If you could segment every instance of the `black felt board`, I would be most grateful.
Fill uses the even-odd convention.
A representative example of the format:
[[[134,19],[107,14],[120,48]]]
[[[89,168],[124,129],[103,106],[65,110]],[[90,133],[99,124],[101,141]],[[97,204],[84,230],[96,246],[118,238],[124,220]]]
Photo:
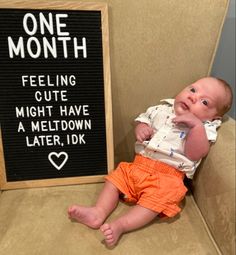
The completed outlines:
[[[106,128],[105,119],[104,92],[103,56],[102,42],[101,11],[48,10],[6,9],[0,9],[0,117],[6,176],[7,182],[29,180],[85,176],[107,174]],[[49,31],[45,25],[43,31],[40,24],[40,15],[46,19],[50,25],[53,20],[53,28]],[[57,48],[53,55],[48,48],[46,54],[43,45],[46,41]],[[74,40],[76,40],[76,46],[84,46],[83,49],[74,50]],[[59,28],[56,24],[56,18],[60,21]]]

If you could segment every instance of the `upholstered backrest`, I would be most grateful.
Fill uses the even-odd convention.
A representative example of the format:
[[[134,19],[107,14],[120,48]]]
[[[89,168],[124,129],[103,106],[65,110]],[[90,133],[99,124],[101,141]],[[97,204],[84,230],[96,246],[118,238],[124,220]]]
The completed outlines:
[[[121,1],[112,0],[106,1],[109,5],[110,46],[112,87],[115,158],[116,162],[123,160],[131,160],[133,156],[133,146],[134,142],[133,127],[133,120],[139,113],[144,111],[149,106],[157,104],[160,99],[172,97],[184,87],[199,78],[208,75],[210,71],[216,50],[222,27],[227,10],[228,4],[228,0],[184,0],[180,1],[170,0],[167,1],[137,0]]]

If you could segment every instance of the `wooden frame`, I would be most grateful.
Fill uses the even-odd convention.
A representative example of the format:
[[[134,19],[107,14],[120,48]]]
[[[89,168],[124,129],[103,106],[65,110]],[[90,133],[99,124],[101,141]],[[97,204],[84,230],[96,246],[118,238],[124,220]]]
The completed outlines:
[[[102,34],[103,64],[104,87],[105,111],[106,135],[107,161],[107,166],[108,172],[114,168],[113,142],[112,123],[112,113],[111,90],[110,67],[109,44],[108,15],[108,8],[107,4],[103,3],[83,3],[75,1],[49,1],[45,0],[35,1],[0,1],[0,9],[30,9],[35,10],[39,9],[46,10],[70,10],[101,11]],[[63,185],[67,185],[85,183],[102,182],[105,175],[88,176],[72,177],[49,179],[32,180],[20,181],[13,181],[9,182],[7,181],[4,157],[4,149],[3,147],[1,129],[0,132],[0,189],[15,189],[22,188],[41,187]]]

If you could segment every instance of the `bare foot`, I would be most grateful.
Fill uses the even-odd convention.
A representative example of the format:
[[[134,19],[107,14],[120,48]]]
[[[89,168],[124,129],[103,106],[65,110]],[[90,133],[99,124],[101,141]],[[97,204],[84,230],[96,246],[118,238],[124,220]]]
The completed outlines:
[[[105,218],[102,211],[95,207],[85,207],[77,205],[72,205],[68,210],[68,214],[71,219],[75,219],[76,221],[94,229],[98,229],[102,224],[104,222]]]
[[[100,229],[103,234],[105,238],[105,243],[106,241],[107,246],[110,246],[108,247],[115,245],[118,241],[122,233],[124,232],[122,227],[118,222],[114,222],[109,224],[107,223],[103,224],[100,228]]]

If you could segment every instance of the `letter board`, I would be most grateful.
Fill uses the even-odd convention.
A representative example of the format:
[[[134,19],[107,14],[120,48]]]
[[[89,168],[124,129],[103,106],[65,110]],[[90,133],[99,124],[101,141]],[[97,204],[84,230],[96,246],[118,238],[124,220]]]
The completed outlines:
[[[112,112],[111,107],[110,74],[107,5],[57,1],[48,3],[48,1],[19,3],[0,2],[0,114],[1,134],[0,157],[1,189],[62,185],[102,181],[107,172],[113,168]]]

